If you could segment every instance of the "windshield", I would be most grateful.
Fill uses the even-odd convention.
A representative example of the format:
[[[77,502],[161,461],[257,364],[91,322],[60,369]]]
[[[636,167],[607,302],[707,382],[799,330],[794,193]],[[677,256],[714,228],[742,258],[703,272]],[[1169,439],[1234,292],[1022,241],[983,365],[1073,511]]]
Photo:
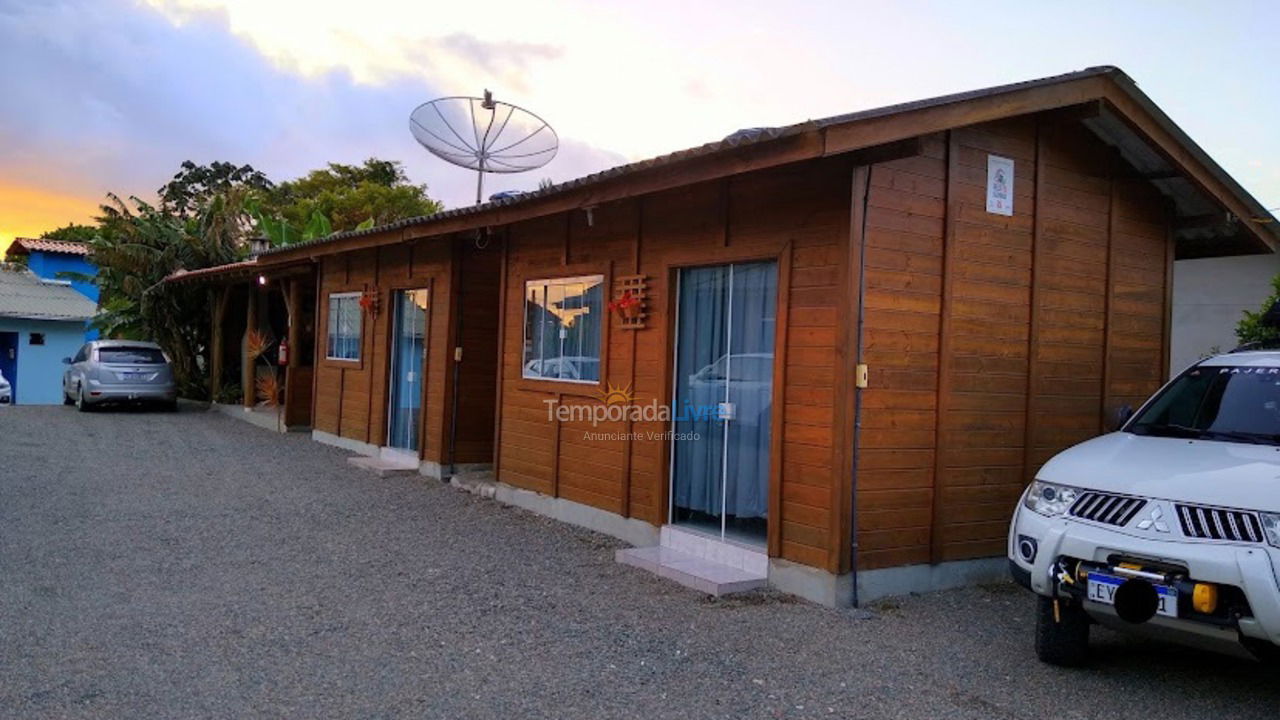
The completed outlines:
[[[1143,435],[1275,444],[1280,444],[1280,368],[1250,367],[1192,367],[1176,380],[1124,428],[1127,432]]]
[[[166,361],[161,351],[157,349],[144,347],[103,347],[98,349],[98,359],[100,363],[113,364],[119,363],[128,364],[162,364]]]

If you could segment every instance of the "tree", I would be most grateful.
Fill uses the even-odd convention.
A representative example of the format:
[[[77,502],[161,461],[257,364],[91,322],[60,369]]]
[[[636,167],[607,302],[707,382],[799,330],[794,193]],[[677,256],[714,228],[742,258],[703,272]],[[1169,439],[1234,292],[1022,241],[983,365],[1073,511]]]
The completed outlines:
[[[254,219],[258,233],[267,239],[269,246],[279,247],[297,242],[304,242],[323,238],[332,234],[332,227],[327,217],[318,210],[314,210],[304,227],[298,228],[283,217],[273,216],[264,211],[257,199],[253,198],[246,205],[249,215]],[[373,223],[367,221],[361,225]]]
[[[247,254],[248,238],[255,233],[266,234],[275,245],[325,237],[332,233],[437,212],[441,206],[426,195],[426,186],[409,184],[398,162],[370,159],[361,165],[334,164],[278,186],[250,166],[216,162],[206,166],[184,161],[178,173],[159,190],[160,202],[157,206],[132,197],[127,202],[110,193],[95,226],[69,226],[45,235],[88,242],[102,301],[93,323],[106,337],[155,340],[169,353],[180,393],[188,397],[202,398],[208,387],[203,378],[207,365],[198,360],[207,353],[210,318],[206,288],[193,284],[164,282],[174,271],[199,269],[241,260]]]
[[[95,237],[99,229],[95,226],[74,223],[70,223],[63,227],[43,233],[40,237],[44,239],[67,242],[87,243]]]
[[[246,164],[239,166],[229,163],[216,161],[208,165],[197,165],[189,160],[182,163],[179,170],[169,182],[159,188],[160,209],[185,219],[199,213],[214,196],[240,186],[259,191],[271,191],[275,186],[263,173]]]
[[[328,220],[333,232],[349,231],[364,226],[382,225],[406,218],[435,214],[443,205],[427,196],[427,186],[410,184],[400,162],[370,158],[360,165],[330,163],[323,169],[314,170],[295,180],[280,183],[272,190],[262,193],[264,214],[282,219],[296,228],[307,228],[317,212]]]
[[[107,337],[156,341],[168,352],[181,395],[201,398],[206,390],[198,358],[204,354],[210,321],[205,288],[187,284],[167,283],[163,280],[178,269],[197,269],[235,261],[243,255],[245,188],[231,188],[209,199],[197,217],[185,219],[132,197],[128,203],[111,194],[108,204],[101,206],[98,235],[90,242],[91,257],[100,270],[97,279],[104,301],[93,323]]]
[[[1236,328],[1236,334],[1241,344],[1254,344],[1261,347],[1280,347],[1280,320],[1272,310],[1280,300],[1280,274],[1271,280],[1272,293],[1262,304],[1258,312],[1245,311]]]

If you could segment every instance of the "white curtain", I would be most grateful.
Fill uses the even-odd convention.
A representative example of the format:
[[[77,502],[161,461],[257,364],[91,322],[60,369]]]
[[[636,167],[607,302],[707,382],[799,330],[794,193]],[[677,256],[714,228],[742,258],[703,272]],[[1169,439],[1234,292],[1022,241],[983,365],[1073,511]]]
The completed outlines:
[[[674,443],[673,495],[675,507],[718,517],[722,514],[742,519],[767,517],[770,428],[777,269],[775,263],[751,263],[681,270],[676,360],[675,430],[681,438]]]

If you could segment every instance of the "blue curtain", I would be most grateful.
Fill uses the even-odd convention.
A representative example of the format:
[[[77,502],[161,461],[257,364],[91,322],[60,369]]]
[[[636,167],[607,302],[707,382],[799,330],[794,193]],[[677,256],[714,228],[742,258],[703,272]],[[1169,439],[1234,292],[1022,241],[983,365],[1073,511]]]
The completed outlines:
[[[392,378],[388,446],[409,450],[417,450],[421,413],[421,405],[425,343],[427,290],[395,292],[394,338],[392,356]]]
[[[675,431],[679,434],[674,444],[673,503],[679,509],[717,517],[723,515],[739,519],[767,517],[769,454],[777,270],[775,262],[683,269],[680,274],[676,360]]]
[[[726,401],[726,379],[723,375],[723,360],[728,348],[728,332],[729,266],[683,269],[680,274],[676,355],[675,432],[673,494],[676,507],[717,516],[721,513],[723,463],[725,436],[723,423],[717,416],[719,403]]]
[[[772,387],[776,315],[776,265],[770,263],[733,266],[728,394],[735,418],[728,423],[728,446],[726,476],[726,513],[738,517],[763,517],[767,516],[772,404]]]

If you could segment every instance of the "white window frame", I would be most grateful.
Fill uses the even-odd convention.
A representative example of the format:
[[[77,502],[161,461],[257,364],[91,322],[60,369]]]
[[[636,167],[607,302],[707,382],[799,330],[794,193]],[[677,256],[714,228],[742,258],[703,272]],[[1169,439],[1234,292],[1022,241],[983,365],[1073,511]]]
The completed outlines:
[[[359,299],[363,293],[357,291],[353,292],[336,292],[328,295],[325,347],[325,356],[327,360],[339,362],[359,363],[362,359],[363,321],[363,309],[359,307]],[[330,355],[330,351],[336,330],[334,320],[335,300],[341,301],[351,299],[355,300],[357,315],[358,328],[356,336],[355,357],[346,357]]]
[[[604,283],[605,279],[603,273],[565,277],[529,279],[524,281],[522,300],[522,338],[520,366],[522,379],[539,381],[585,385],[599,385],[603,380],[603,360],[606,324],[604,315],[607,311],[604,292]],[[595,281],[601,288],[599,344],[595,349],[600,378],[595,380],[549,377],[529,373],[528,368],[529,359],[525,357],[525,350],[529,341],[528,333],[529,329],[528,316],[529,291],[531,286],[543,286],[585,284]],[[545,363],[546,358],[538,358]]]

